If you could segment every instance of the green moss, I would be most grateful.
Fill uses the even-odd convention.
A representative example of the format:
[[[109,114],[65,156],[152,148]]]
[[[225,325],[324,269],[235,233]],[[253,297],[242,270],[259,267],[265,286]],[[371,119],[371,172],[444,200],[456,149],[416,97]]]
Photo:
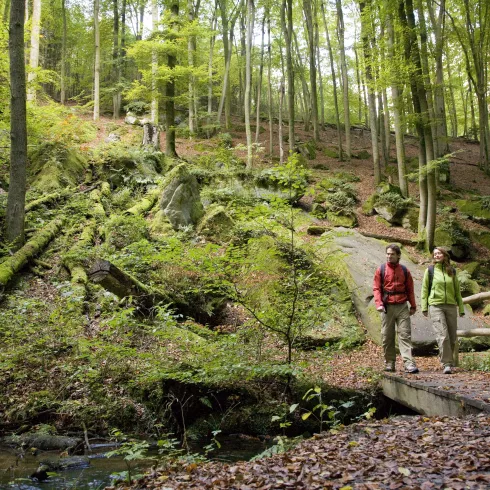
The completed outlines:
[[[472,240],[482,245],[486,248],[490,250],[490,232],[482,231],[473,231],[469,233]]]
[[[106,224],[104,231],[106,243],[118,249],[122,249],[130,244],[144,239],[148,239],[149,235],[146,221],[140,216],[127,215],[123,216],[117,216],[117,215],[110,218]]]
[[[359,159],[366,160],[371,158],[371,154],[366,150],[362,150],[356,154],[353,154],[353,157]]]
[[[467,200],[457,200],[456,204],[460,212],[469,216],[477,220],[490,223],[490,210],[483,207],[482,200],[477,200],[473,201]]]
[[[338,152],[332,149],[328,148],[324,148],[322,151],[325,156],[332,158],[338,158],[339,156]]]
[[[233,230],[234,222],[226,212],[225,208],[222,206],[217,205],[209,207],[198,226],[197,231],[199,234],[217,239],[225,239],[230,237]]]
[[[345,214],[337,214],[333,212],[327,211],[327,219],[335,226],[340,226],[350,228],[357,226],[357,216],[353,213]]]
[[[375,212],[374,207],[374,205],[377,195],[374,193],[364,202],[362,206],[362,213],[368,216],[372,216]]]
[[[476,277],[478,274],[480,267],[480,263],[478,262],[469,262],[471,263],[463,264],[462,268],[469,273],[472,278]]]
[[[308,227],[307,232],[308,235],[318,236],[321,235],[327,231],[328,231],[332,228],[330,228],[326,226],[312,225]]]

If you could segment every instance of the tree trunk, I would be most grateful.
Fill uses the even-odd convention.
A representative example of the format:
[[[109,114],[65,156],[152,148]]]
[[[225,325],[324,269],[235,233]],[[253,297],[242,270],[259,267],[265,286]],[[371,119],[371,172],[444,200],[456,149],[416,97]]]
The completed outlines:
[[[36,100],[36,90],[37,86],[36,82],[37,76],[37,69],[39,65],[40,22],[41,16],[41,0],[33,0],[33,6],[31,26],[31,39],[29,63],[30,70],[28,74],[28,83],[27,100],[32,102]]]
[[[208,66],[208,88],[207,125],[208,126],[206,132],[208,140],[212,136],[211,125],[211,120],[213,101],[213,53],[216,36],[211,34],[210,41],[209,59]],[[216,16],[216,10],[215,8],[211,22],[211,29],[213,32],[216,28],[217,17]]]
[[[313,22],[314,16],[311,4],[311,0],[303,0],[304,17],[307,29],[307,34],[309,58],[309,65],[310,83],[311,91],[310,95],[311,103],[311,114],[313,126],[313,131],[314,141],[318,142],[320,138],[318,119],[318,100],[317,81],[316,58],[315,54],[316,52],[314,27]]]
[[[283,102],[285,93],[284,82],[282,78],[279,90],[279,98],[278,121],[278,134],[279,152],[280,164],[284,164],[283,134],[282,136],[282,122]]]
[[[168,81],[166,83],[166,100],[165,104],[166,112],[166,140],[165,155],[169,157],[177,157],[176,146],[175,112],[175,81],[173,77]],[[170,19],[167,34],[167,39],[172,42],[177,36],[179,9],[179,5],[178,0],[171,0],[170,9]],[[167,65],[170,70],[173,71],[176,65],[177,60],[176,55],[173,53],[167,55]]]
[[[60,91],[60,101],[63,106],[66,102],[66,86],[65,88],[66,80],[66,52],[67,32],[67,28],[66,7],[65,0],[61,0],[62,18],[62,41],[61,56]]]
[[[396,153],[397,159],[399,185],[403,196],[408,197],[409,195],[408,184],[406,176],[406,167],[404,146],[402,122],[401,117],[402,113],[401,108],[401,99],[398,78],[396,73],[392,73],[390,77],[391,81],[391,91],[393,103],[393,113],[395,136]],[[393,21],[391,13],[387,14],[388,48],[388,58],[390,69],[393,65],[394,53],[394,40]]]
[[[340,54],[341,66],[342,84],[343,94],[344,116],[345,133],[346,153],[347,161],[350,161],[352,150],[350,128],[351,130],[350,117],[349,92],[348,76],[344,42],[344,32],[345,30],[343,16],[341,0],[336,0],[337,13],[339,49]]]
[[[151,80],[151,121],[154,126],[158,125],[159,121],[159,97],[157,80],[158,66],[158,51],[154,48],[152,49],[151,68],[152,77]],[[152,18],[152,31],[154,35],[157,32],[159,19],[157,0],[152,0],[151,6]]]
[[[295,122],[295,102],[294,71],[292,51],[292,43],[293,29],[292,14],[293,4],[292,0],[282,0],[281,19],[282,30],[284,34],[286,47],[286,64],[287,80],[288,84],[287,93],[289,128],[289,148],[292,153],[294,151],[295,143],[295,132],[294,128]]]
[[[262,19],[261,37],[260,60],[259,73],[257,83],[256,111],[256,127],[255,142],[257,145],[259,141],[260,127],[260,117],[261,99],[262,85],[264,62],[264,48],[265,26],[267,12],[264,12],[263,21]]]
[[[272,159],[273,151],[273,108],[272,85],[271,77],[272,69],[271,41],[271,31],[270,12],[268,12],[268,16],[267,20],[268,26],[268,77],[267,75],[268,83],[268,103],[269,133],[269,153]]]
[[[27,149],[26,78],[25,69],[24,38],[25,0],[18,0],[12,3],[10,14],[9,43],[10,85],[10,109],[11,113],[10,122],[10,171],[9,190],[7,199],[5,241],[15,250],[22,246],[24,242],[24,228],[26,183]]]
[[[363,45],[365,64],[365,70],[366,82],[368,86],[368,96],[369,116],[371,136],[374,170],[375,185],[378,185],[381,181],[381,173],[379,157],[379,150],[377,128],[376,99],[374,88],[374,81],[372,73],[371,47],[369,40],[370,11],[366,9],[366,4],[361,0],[359,4],[361,16],[361,36]]]
[[[336,123],[337,129],[338,151],[339,155],[339,161],[343,161],[342,135],[340,121],[340,117],[338,99],[337,86],[335,66],[332,47],[330,40],[328,26],[326,18],[325,7],[323,0],[321,6],[325,31],[326,34],[327,46],[329,54],[330,65],[332,77],[333,93],[335,112]]]
[[[118,0],[113,0],[113,51],[112,60],[113,64],[112,69],[113,95],[113,119],[117,119],[120,117],[121,95],[119,87],[120,79],[120,59],[119,36],[119,17]]]
[[[251,76],[252,72],[251,59],[251,54],[252,44],[254,7],[253,0],[247,0],[246,21],[246,55],[245,78],[244,110],[245,114],[245,123],[247,143],[247,162],[246,167],[249,171],[252,167],[253,161],[253,156],[252,137],[250,123],[250,114],[251,110],[250,103]]]
[[[94,121],[98,121],[100,116],[100,69],[101,65],[100,56],[100,40],[99,17],[100,0],[94,0],[94,24],[95,46],[95,53],[94,76],[94,108],[93,117]]]

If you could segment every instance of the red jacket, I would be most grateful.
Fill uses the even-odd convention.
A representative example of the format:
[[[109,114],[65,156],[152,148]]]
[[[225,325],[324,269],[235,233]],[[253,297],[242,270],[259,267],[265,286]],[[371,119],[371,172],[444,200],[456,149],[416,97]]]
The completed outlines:
[[[393,292],[396,294],[388,294],[384,303],[391,304],[402,304],[409,300],[411,308],[416,309],[416,304],[415,300],[413,279],[409,270],[407,268],[407,276],[405,280],[405,274],[400,264],[392,264],[387,262],[385,266],[385,274],[383,288],[381,284],[381,269],[379,266],[375,273],[373,284],[373,291],[376,308],[383,306],[383,292]]]

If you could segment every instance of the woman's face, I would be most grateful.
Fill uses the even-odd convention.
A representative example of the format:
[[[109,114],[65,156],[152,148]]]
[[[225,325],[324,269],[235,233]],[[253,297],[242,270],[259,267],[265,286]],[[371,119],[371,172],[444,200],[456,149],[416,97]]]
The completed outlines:
[[[433,257],[436,262],[443,262],[444,258],[444,254],[439,249],[435,249],[433,252]]]

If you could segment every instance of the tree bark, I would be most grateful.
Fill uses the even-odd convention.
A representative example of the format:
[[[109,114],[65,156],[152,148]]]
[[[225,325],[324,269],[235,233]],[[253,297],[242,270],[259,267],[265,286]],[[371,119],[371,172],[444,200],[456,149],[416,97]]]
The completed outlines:
[[[265,25],[267,12],[265,11],[262,19],[261,36],[260,60],[259,73],[257,83],[256,111],[256,125],[255,142],[257,145],[259,141],[260,129],[260,116],[261,100],[262,84],[264,64],[264,47],[265,29]]]
[[[177,157],[176,146],[175,112],[175,81],[173,77],[168,81],[166,83],[166,100],[165,104],[166,112],[166,138],[165,155],[169,157]],[[170,19],[166,39],[173,43],[177,36],[177,24],[179,13],[179,0],[171,0],[170,9]],[[173,71],[176,65],[177,61],[176,55],[173,53],[167,55],[167,65],[170,70]]]
[[[93,117],[94,121],[98,121],[100,116],[100,69],[101,65],[100,56],[100,40],[99,17],[100,0],[94,0],[94,24],[95,46],[95,53],[94,76],[94,94],[93,98],[94,102],[94,108]]]
[[[30,70],[28,74],[28,83],[27,100],[33,103],[36,99],[36,89],[37,69],[39,65],[40,37],[41,2],[41,0],[33,0],[33,6],[31,26],[31,41],[29,63]]]
[[[152,48],[151,71],[152,75],[151,82],[151,89],[152,93],[151,98],[151,121],[154,126],[158,125],[159,121],[159,97],[157,80],[158,68],[158,53],[156,48]],[[159,19],[157,0],[152,0],[151,6],[152,18],[152,30],[154,36],[157,31]]]
[[[292,14],[293,4],[292,0],[282,0],[281,15],[281,20],[282,30],[284,34],[286,47],[286,61],[287,83],[287,96],[289,127],[289,148],[290,152],[294,152],[295,142],[295,131],[294,127],[295,123],[295,102],[294,71],[292,51],[293,33],[293,27]]]
[[[251,59],[251,54],[252,44],[254,7],[253,0],[247,0],[246,7],[247,7],[246,14],[246,55],[245,78],[244,110],[245,114],[245,124],[247,143],[247,160],[246,167],[249,171],[252,168],[253,160],[252,133],[251,135],[250,118],[251,106],[250,102],[251,76],[252,72]]]
[[[25,71],[24,40],[25,0],[19,0],[12,3],[10,14],[9,41],[10,69],[10,108],[11,112],[10,123],[10,175],[6,214],[6,229],[5,238],[7,243],[15,250],[22,246],[24,242],[24,230],[26,183],[27,153],[26,77]]]
[[[369,35],[370,15],[365,2],[361,1],[359,3],[361,15],[361,36],[363,45],[365,64],[365,70],[366,82],[368,86],[368,96],[369,116],[371,135],[374,171],[375,186],[381,182],[381,173],[379,155],[379,150],[377,126],[376,101],[376,97],[374,89],[374,79],[372,73],[372,59],[371,48],[369,40]]]
[[[326,18],[325,7],[323,0],[321,6],[325,31],[326,34],[327,46],[329,54],[330,65],[332,77],[333,93],[335,111],[335,115],[337,130],[338,151],[339,157],[339,161],[343,161],[342,135],[340,121],[339,105],[338,100],[337,86],[335,66],[332,47],[330,40],[328,26]]]
[[[60,101],[63,106],[66,102],[66,86],[65,88],[66,80],[66,54],[67,32],[67,28],[66,7],[65,0],[61,0],[62,18],[62,41],[61,56],[60,91]]]
[[[337,30],[338,34],[340,58],[341,62],[341,70],[343,94],[344,115],[346,154],[347,161],[350,161],[352,150],[350,129],[351,129],[350,117],[349,88],[347,67],[344,42],[344,34],[345,30],[343,16],[341,0],[336,0],[338,26]]]

